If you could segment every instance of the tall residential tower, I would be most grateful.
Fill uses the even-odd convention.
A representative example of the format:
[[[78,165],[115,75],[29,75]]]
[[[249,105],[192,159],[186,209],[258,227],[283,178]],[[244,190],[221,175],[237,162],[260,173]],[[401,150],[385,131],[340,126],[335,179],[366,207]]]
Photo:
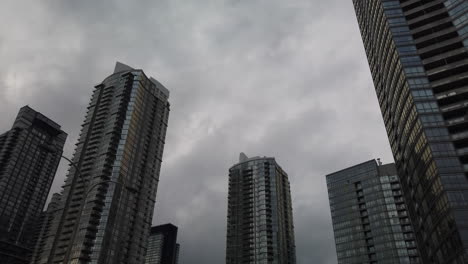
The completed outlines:
[[[142,70],[134,69],[118,62],[113,73],[94,89],[72,160],[74,165],[70,167],[60,200],[48,233],[43,236],[44,242],[41,247],[42,252],[35,263],[82,263],[105,264],[143,263],[154,209],[165,140],[169,111],[169,91],[155,79],[146,76]]]
[[[408,212],[411,217],[423,263],[468,263],[468,78],[468,1],[464,0],[353,0],[354,5],[378,99],[404,193],[408,202]]]
[[[62,131],[60,126],[48,118],[27,106],[21,108],[13,125],[12,129],[0,136],[0,263],[29,263],[29,259],[35,243],[34,236],[36,224],[40,219],[42,212],[61,157],[67,134]]]
[[[177,238],[178,228],[171,224],[165,224],[163,225],[155,226],[151,228],[150,235],[148,242],[148,248],[146,256],[145,264],[178,264],[178,261],[180,246],[177,242]]]
[[[394,164],[380,165],[374,159],[328,175],[327,176],[327,184],[338,260],[338,264],[391,263],[395,264],[420,263],[412,225],[407,213],[406,205]]]
[[[274,158],[268,157],[257,157],[249,158],[241,152],[239,162],[229,169],[229,185],[228,208],[226,264],[261,264],[267,263],[282,264],[295,264],[296,260],[292,205],[288,176],[276,162]]]

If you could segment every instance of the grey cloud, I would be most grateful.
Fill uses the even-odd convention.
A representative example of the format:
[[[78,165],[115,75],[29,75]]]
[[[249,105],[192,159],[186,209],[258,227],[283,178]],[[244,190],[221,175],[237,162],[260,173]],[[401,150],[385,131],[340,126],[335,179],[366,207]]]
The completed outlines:
[[[249,155],[275,156],[290,177],[293,200],[298,260],[300,264],[317,263],[336,263],[328,200],[324,175],[365,160],[381,157],[388,162],[392,160],[351,2],[337,0],[257,1],[137,1],[30,1],[25,9],[16,0],[5,0],[0,14],[8,23],[0,24],[0,109],[4,116],[0,121],[0,131],[8,129],[19,107],[28,104],[59,122],[70,135],[65,150],[67,156],[71,156],[93,86],[103,80],[111,71],[116,60],[144,69],[147,74],[153,76],[171,90],[171,114],[153,224],[172,222],[180,227],[179,237],[182,245],[181,263],[224,263],[228,168],[236,162],[239,152],[244,151]],[[57,191],[63,182],[67,166],[62,163],[52,190]]]

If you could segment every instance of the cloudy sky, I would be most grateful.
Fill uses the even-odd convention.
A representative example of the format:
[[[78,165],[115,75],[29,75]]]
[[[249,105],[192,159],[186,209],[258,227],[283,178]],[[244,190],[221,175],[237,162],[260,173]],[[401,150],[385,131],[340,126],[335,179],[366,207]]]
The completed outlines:
[[[218,0],[100,1],[44,0],[40,1],[2,0],[0,31],[0,132],[9,129],[20,107],[27,104],[58,122],[69,135],[65,153],[71,157],[92,88],[111,73],[117,60],[143,70],[171,90],[171,109],[167,139],[153,224],[170,222],[179,226],[179,241],[181,245],[181,264],[224,264],[227,203],[228,168],[236,162],[240,151],[252,156],[274,156],[289,175],[292,191],[298,264],[336,263],[335,252],[325,179],[324,175],[372,158],[382,158],[384,162],[391,162],[392,158],[359,33],[351,0]],[[62,163],[51,191],[58,191],[64,180],[66,165]]]

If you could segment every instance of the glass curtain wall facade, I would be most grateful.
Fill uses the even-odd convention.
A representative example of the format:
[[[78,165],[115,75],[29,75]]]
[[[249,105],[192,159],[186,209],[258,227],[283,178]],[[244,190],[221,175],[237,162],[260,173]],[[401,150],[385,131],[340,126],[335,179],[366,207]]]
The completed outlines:
[[[242,264],[247,263],[264,264],[268,263],[283,264],[296,264],[294,232],[291,196],[288,175],[276,162],[274,158],[268,157],[260,157],[248,158],[241,152],[239,163],[229,169],[228,219],[227,224],[227,241],[226,264]]]
[[[146,256],[145,264],[177,264],[178,262],[179,249],[180,245],[177,243],[177,236],[178,228],[171,224],[167,224],[163,225],[157,226],[151,228],[150,235],[148,242],[148,248]]]
[[[148,242],[148,248],[147,253],[145,259],[145,264],[154,263],[161,263],[162,253],[162,248],[164,237],[164,235],[160,233],[156,234],[150,234],[150,236]]]
[[[147,77],[143,71],[132,68],[118,62],[113,73],[94,89],[72,161],[76,166],[71,166],[62,191],[63,195],[59,203],[59,211],[54,218],[50,231],[44,238],[46,243],[36,263],[90,263],[95,264],[114,263],[143,263],[152,219],[164,147],[169,111],[169,91],[153,78]]]
[[[397,174],[395,164],[379,165],[374,159],[361,164],[327,175],[327,184],[338,260],[338,264],[383,263],[420,263],[419,256],[410,219],[407,212],[406,205]]]
[[[396,1],[374,0],[353,0],[354,5],[366,53],[393,154],[406,198],[420,249],[421,257],[424,263],[468,263],[468,165],[468,52],[467,48],[468,24],[468,4],[466,0],[406,0]]]
[[[67,134],[62,131],[59,125],[30,107],[26,106],[21,108],[13,125],[12,129],[0,136],[0,263],[29,263],[29,259],[35,244],[35,227],[40,218],[61,157]]]

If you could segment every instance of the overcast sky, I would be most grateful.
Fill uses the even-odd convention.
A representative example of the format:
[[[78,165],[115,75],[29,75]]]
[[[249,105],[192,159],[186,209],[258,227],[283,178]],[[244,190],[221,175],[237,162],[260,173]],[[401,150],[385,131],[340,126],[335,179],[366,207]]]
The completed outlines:
[[[65,150],[66,156],[71,156],[93,87],[111,73],[117,60],[144,71],[157,79],[170,90],[171,111],[153,224],[170,222],[178,226],[182,264],[224,264],[227,204],[228,168],[236,162],[240,151],[252,156],[273,156],[289,175],[292,193],[298,264],[337,263],[325,179],[327,174],[373,158],[381,158],[385,162],[393,162],[361,40],[351,0],[178,0],[136,1],[44,0],[38,1],[2,0],[0,31],[0,132],[9,129],[20,107],[27,104],[59,123],[69,135]],[[52,191],[59,191],[65,176],[66,164],[62,164],[56,177]]]

